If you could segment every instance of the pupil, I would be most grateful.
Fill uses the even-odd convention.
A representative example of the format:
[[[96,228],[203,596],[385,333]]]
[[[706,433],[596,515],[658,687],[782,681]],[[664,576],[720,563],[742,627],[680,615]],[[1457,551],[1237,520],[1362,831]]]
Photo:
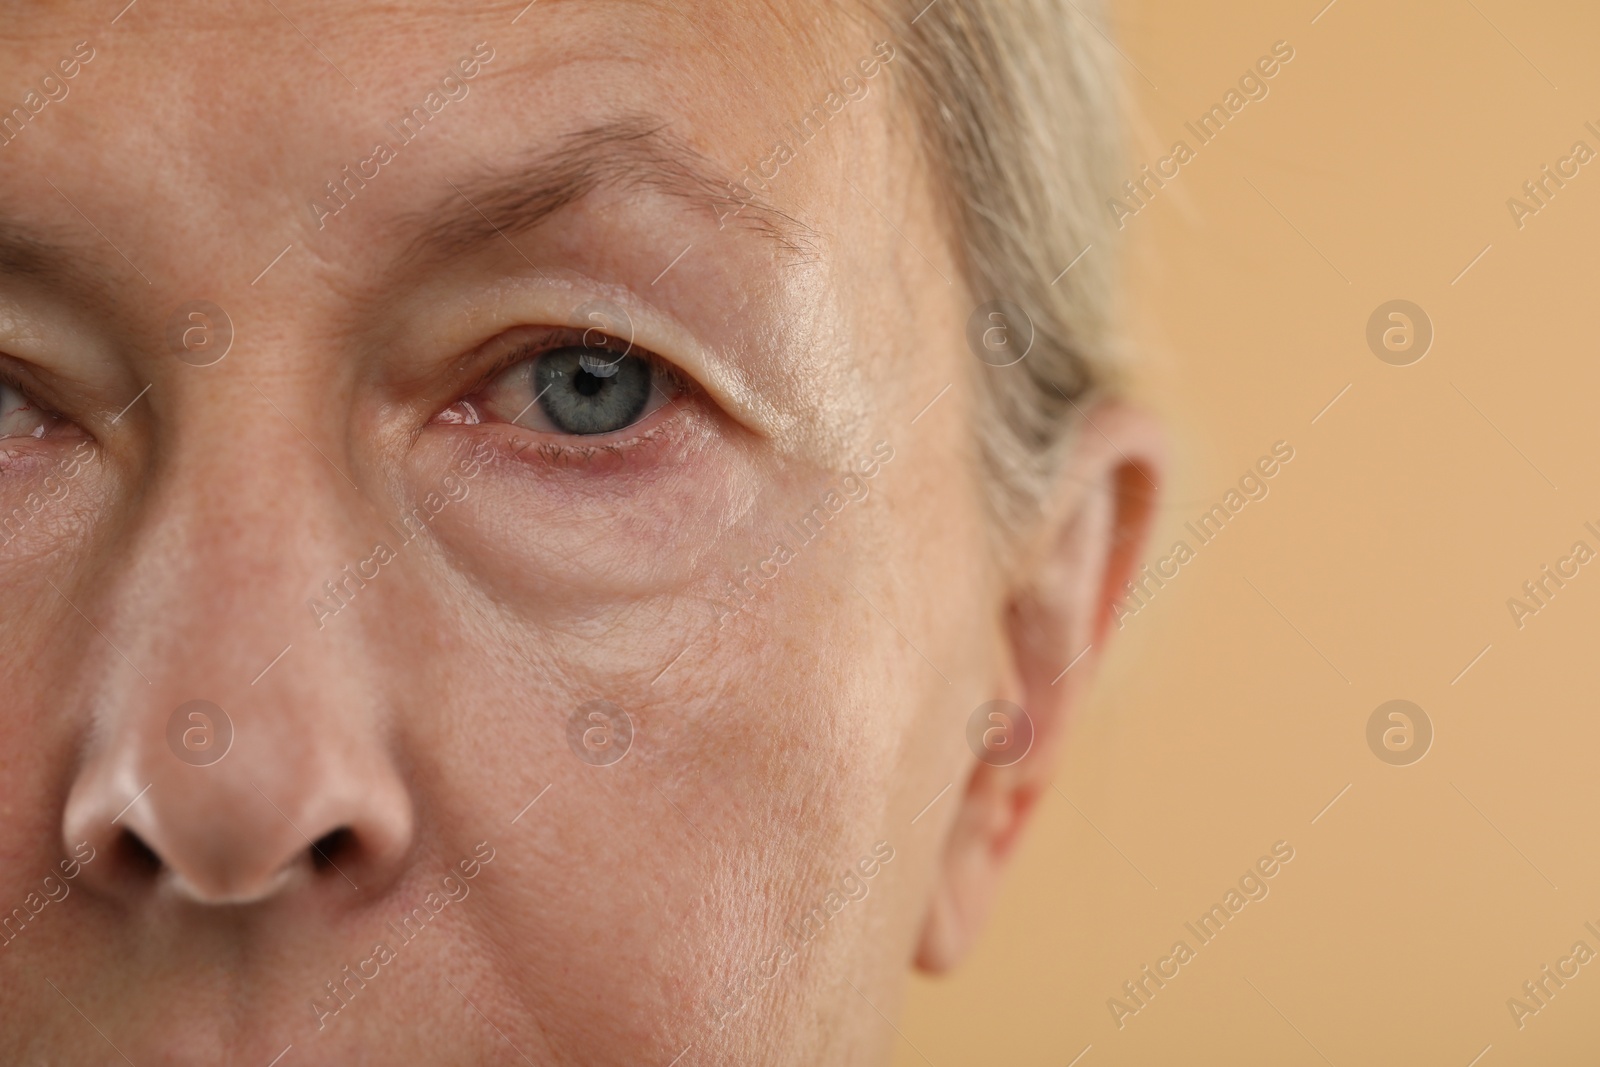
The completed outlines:
[[[603,379],[584,370],[579,370],[574,377],[573,382],[574,387],[579,394],[588,397],[595,396],[602,388],[605,383]]]

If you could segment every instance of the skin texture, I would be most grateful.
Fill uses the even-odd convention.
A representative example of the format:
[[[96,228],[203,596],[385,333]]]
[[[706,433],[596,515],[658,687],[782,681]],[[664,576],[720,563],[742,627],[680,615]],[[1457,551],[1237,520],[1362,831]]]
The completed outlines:
[[[734,218],[726,186],[888,36],[863,22],[750,6],[546,2],[464,9],[406,4],[328,7],[146,1],[120,14],[89,4],[0,4],[0,98],[8,109],[86,39],[94,56],[0,153],[0,224],[69,253],[12,256],[0,274],[0,369],[51,418],[43,435],[0,438],[0,516],[22,513],[0,548],[0,909],[23,909],[0,947],[0,1062],[266,1063],[389,1063],[872,1064],[886,1061],[907,968],[948,968],[970,945],[1101,645],[1111,598],[1139,547],[1161,451],[1147,421],[1123,405],[1099,406],[1034,527],[1003,565],[985,517],[973,414],[979,367],[962,342],[971,307],[934,190],[925,187],[891,62]],[[624,308],[635,345],[677,368],[685,383],[640,424],[597,443],[504,421],[452,419],[519,330],[590,326],[585,304]],[[605,156],[608,175],[530,228],[517,228],[492,176],[557,156],[573,167]],[[492,58],[332,216],[326,190],[480,42]],[[965,738],[972,709],[995,698],[1027,706],[1038,734],[1028,758],[1005,770],[978,763]],[[223,759],[202,767],[177,758],[167,729],[178,707],[197,699],[223,708],[234,734]],[[175,355],[167,332],[176,308],[199,299],[225,309],[234,337],[219,363]],[[625,709],[634,737],[620,762],[593,766],[574,752],[572,716],[593,699]],[[674,153],[689,154],[724,202],[695,202],[681,180],[636,180]],[[803,544],[791,528],[822,504],[822,532]],[[478,234],[426,235],[453,214]],[[818,908],[827,921],[806,941],[793,927]],[[728,589],[753,571],[769,577],[744,598]],[[794,558],[761,569],[784,541]]]

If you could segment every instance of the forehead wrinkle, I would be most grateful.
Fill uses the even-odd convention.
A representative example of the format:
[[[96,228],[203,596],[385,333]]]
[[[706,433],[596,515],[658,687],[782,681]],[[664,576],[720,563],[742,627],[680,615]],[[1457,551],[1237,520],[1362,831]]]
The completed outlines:
[[[818,233],[793,215],[760,198],[738,195],[732,182],[715,177],[714,164],[670,130],[664,121],[646,116],[629,116],[568,134],[555,149],[518,164],[483,173],[456,183],[458,189],[430,210],[408,215],[404,221],[420,230],[402,258],[409,260],[430,256],[457,257],[494,238],[530,229],[599,188],[648,188],[683,199],[768,240],[796,261],[813,258],[820,244]]]

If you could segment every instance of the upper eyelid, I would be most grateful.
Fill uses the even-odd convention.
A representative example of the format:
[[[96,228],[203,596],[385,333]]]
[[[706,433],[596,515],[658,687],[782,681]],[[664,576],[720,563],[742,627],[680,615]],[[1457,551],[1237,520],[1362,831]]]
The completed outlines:
[[[535,327],[547,331],[549,336],[542,342],[529,342],[515,345],[480,372],[470,387],[463,391],[462,396],[470,396],[486,387],[504,372],[524,362],[560,348],[577,346],[559,343],[557,338],[563,335],[576,335],[580,337],[587,331],[572,327]],[[626,344],[630,354],[666,364],[670,362],[635,343],[622,342],[619,338],[617,344]],[[506,334],[502,333],[479,348],[491,345]]]
[[[79,378],[62,376],[55,368],[47,368],[44,374],[40,373],[32,362],[17,357],[0,348],[0,381],[24,395],[41,408],[54,414],[60,414],[68,409],[64,404],[75,407],[89,399],[89,386]]]

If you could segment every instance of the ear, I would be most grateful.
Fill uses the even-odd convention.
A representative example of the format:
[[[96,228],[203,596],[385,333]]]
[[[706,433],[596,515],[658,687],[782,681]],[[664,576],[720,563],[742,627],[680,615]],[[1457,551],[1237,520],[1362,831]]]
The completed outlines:
[[[915,959],[919,969],[939,973],[957,964],[974,943],[998,891],[1002,871],[1035,804],[1048,787],[1070,714],[1101,656],[1116,603],[1139,558],[1154,515],[1165,466],[1164,440],[1154,419],[1123,403],[1109,400],[1086,411],[1074,445],[1036,527],[1018,551],[1000,621],[1002,655],[990,699],[1021,705],[1032,728],[1032,745],[1020,759],[1006,767],[973,758],[963,797],[947,832],[943,860]],[[1009,723],[1014,732],[1028,724]]]

